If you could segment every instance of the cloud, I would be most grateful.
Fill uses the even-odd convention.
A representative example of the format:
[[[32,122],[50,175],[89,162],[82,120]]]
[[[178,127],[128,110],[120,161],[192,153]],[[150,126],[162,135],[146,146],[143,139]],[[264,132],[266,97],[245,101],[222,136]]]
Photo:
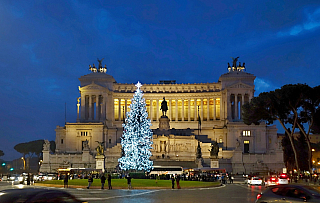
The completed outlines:
[[[261,93],[263,92],[267,92],[272,91],[278,88],[279,87],[274,86],[271,82],[257,77],[254,82],[255,86],[255,96],[257,96]]]
[[[302,31],[309,31],[317,28],[320,27],[320,8],[317,8],[314,12],[310,12],[306,9],[305,11],[307,20],[304,22],[300,24],[298,24],[284,31],[279,31],[277,34],[278,37],[291,36],[295,36],[300,34],[304,32]]]

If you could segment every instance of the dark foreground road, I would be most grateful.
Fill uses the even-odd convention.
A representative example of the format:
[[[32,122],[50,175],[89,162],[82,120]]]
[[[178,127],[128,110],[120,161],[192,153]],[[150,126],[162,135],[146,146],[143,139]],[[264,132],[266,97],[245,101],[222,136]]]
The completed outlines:
[[[123,189],[111,190],[89,189],[80,189],[70,188],[66,189],[62,188],[57,189],[66,190],[82,200],[92,203],[100,203],[104,202],[113,203],[130,203],[134,202],[143,203],[158,203],[167,202],[202,203],[222,203],[254,203],[257,194],[266,188],[259,186],[248,186],[244,184],[238,183],[236,184],[232,184],[224,185],[220,187],[208,188],[185,189],[177,190],[179,189],[145,190],[129,190]],[[0,189],[24,187],[33,187],[35,186],[16,185],[12,185],[9,183],[0,183]]]

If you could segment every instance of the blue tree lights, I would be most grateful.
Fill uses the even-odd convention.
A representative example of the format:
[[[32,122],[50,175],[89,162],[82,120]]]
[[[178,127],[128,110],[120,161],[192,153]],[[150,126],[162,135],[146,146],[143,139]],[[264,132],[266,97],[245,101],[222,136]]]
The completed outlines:
[[[142,92],[139,88],[143,85],[139,82],[135,85],[137,89],[133,97],[130,107],[130,111],[126,115],[125,123],[123,125],[124,129],[121,140],[122,150],[122,157],[118,159],[120,169],[125,170],[138,170],[149,171],[153,169],[153,162],[149,159],[152,155],[150,150],[153,143],[152,140],[153,133],[150,128],[151,122],[148,118],[148,114],[146,110],[146,105]]]

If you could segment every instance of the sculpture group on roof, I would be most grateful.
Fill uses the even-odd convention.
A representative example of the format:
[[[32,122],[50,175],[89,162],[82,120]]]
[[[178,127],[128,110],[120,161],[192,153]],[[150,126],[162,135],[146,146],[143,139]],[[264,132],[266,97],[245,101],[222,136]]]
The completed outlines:
[[[229,61],[228,64],[228,69],[229,73],[232,69],[232,71],[244,71],[245,69],[245,63],[242,64],[242,66],[240,61],[238,65],[237,66],[237,62],[239,57],[234,58],[232,57],[231,57],[233,61],[232,64],[232,65],[231,67]]]
[[[99,59],[98,57],[97,60],[99,64],[97,69],[94,63],[93,63],[92,67],[90,64],[89,66],[89,70],[95,73],[98,72],[102,73],[106,73],[107,69],[106,65],[105,64],[103,68],[102,66],[102,62],[104,58],[100,60]]]

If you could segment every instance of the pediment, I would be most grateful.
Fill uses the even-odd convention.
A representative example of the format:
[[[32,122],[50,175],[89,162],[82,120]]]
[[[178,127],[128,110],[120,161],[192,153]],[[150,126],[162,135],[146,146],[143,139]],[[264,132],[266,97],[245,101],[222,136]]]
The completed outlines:
[[[94,83],[92,83],[88,85],[81,88],[83,90],[93,90],[91,89],[100,90],[105,90],[105,87],[103,87]]]
[[[238,89],[251,89],[255,87],[253,86],[251,86],[247,84],[245,84],[241,82],[227,86],[227,88]]]

